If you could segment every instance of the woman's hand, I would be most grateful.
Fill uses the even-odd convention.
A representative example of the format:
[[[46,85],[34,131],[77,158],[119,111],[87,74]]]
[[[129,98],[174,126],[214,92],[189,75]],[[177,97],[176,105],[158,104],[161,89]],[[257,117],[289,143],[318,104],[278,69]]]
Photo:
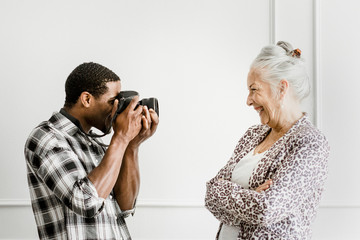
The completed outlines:
[[[264,183],[258,187],[257,187],[255,191],[259,193],[261,193],[261,192],[266,190],[270,188],[270,187],[273,183],[272,179],[270,179],[268,180]],[[223,178],[220,178],[216,181],[220,182],[225,181]]]
[[[268,180],[263,184],[258,187],[257,187],[255,191],[259,193],[268,189],[273,183],[271,179]]]

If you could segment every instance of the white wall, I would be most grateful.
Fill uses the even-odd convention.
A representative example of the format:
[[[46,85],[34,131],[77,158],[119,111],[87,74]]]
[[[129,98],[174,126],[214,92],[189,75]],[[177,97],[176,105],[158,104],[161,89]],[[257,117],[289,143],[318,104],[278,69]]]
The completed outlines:
[[[249,65],[262,46],[284,39],[302,50],[313,84],[313,93],[305,102],[303,107],[328,137],[332,148],[329,180],[314,228],[314,239],[356,239],[360,232],[356,224],[360,214],[360,195],[356,188],[356,172],[360,164],[352,149],[356,149],[358,130],[351,127],[359,121],[360,115],[356,110],[359,99],[356,91],[360,86],[356,69],[357,51],[356,47],[360,37],[350,26],[358,26],[360,19],[356,11],[360,6],[357,1],[323,0],[260,0],[256,1],[234,0],[192,0],[72,1],[18,1],[2,0],[0,4],[0,71],[1,87],[0,102],[2,111],[0,153],[2,164],[0,171],[0,239],[37,239],[36,228],[29,203],[23,147],[27,136],[34,126],[62,107],[64,96],[64,81],[73,68],[85,61],[94,61],[109,67],[121,77],[123,88],[138,90],[142,97],[156,96],[160,102],[160,125],[155,137],[144,144],[141,154],[141,164],[142,183],[136,215],[127,221],[134,239],[213,239],[217,230],[218,222],[203,207],[205,184],[227,161],[238,139],[248,126],[258,122],[257,114],[246,106],[246,77]]]

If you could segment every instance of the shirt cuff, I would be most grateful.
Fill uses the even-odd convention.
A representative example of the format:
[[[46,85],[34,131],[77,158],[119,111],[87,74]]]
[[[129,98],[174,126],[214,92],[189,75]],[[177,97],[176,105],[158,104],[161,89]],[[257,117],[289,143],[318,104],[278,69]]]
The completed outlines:
[[[126,218],[131,215],[132,217],[135,213],[137,199],[135,199],[134,205],[132,209],[123,211],[118,215],[121,217]]]
[[[73,204],[74,204],[80,208],[84,208],[84,214],[90,214],[85,212],[91,212],[91,215],[97,216],[103,209],[105,204],[105,199],[100,197],[99,196],[95,187],[90,180],[86,177],[78,181],[79,190],[81,191],[74,191]]]

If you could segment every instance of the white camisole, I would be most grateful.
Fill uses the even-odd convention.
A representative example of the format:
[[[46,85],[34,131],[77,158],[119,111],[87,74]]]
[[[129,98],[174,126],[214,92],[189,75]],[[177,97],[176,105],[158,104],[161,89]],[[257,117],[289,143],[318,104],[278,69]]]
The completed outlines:
[[[262,153],[256,154],[254,156],[254,149],[251,151],[238,162],[233,171],[231,181],[242,186],[244,188],[249,188],[249,180],[252,173],[254,169],[262,158],[266,152],[266,151]],[[223,225],[221,231],[220,230],[219,240],[236,240],[239,232],[239,230],[237,227],[224,224]]]

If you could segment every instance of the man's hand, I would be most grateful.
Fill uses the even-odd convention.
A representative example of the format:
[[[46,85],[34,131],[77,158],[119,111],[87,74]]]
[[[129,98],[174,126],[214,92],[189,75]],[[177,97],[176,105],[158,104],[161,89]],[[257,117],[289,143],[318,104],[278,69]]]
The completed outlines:
[[[135,108],[139,100],[139,96],[135,96],[131,101],[125,110],[117,116],[113,124],[114,136],[112,137],[119,138],[123,140],[124,140],[128,143],[134,139],[139,133],[142,128],[141,121],[142,123],[142,114],[143,110],[140,105],[136,110]],[[112,116],[114,115],[118,105],[118,100],[115,100],[114,108],[113,109]]]
[[[148,107],[146,106],[142,106],[143,112],[143,114],[141,118],[142,123],[142,127],[140,131],[136,137],[129,143],[129,147],[134,148],[138,148],[142,142],[143,142],[154,134],[157,128],[159,122],[159,118],[156,112],[152,109],[148,109]]]
[[[148,110],[147,106],[138,106],[138,109],[142,112],[141,117],[142,128],[136,136],[131,140],[126,149],[123,159],[123,161],[118,178],[116,183],[114,189],[115,196],[118,204],[122,210],[128,210],[134,208],[135,201],[138,195],[140,183],[140,177],[138,161],[138,153],[140,144],[154,134],[158,125],[159,119],[156,113],[153,109]]]

